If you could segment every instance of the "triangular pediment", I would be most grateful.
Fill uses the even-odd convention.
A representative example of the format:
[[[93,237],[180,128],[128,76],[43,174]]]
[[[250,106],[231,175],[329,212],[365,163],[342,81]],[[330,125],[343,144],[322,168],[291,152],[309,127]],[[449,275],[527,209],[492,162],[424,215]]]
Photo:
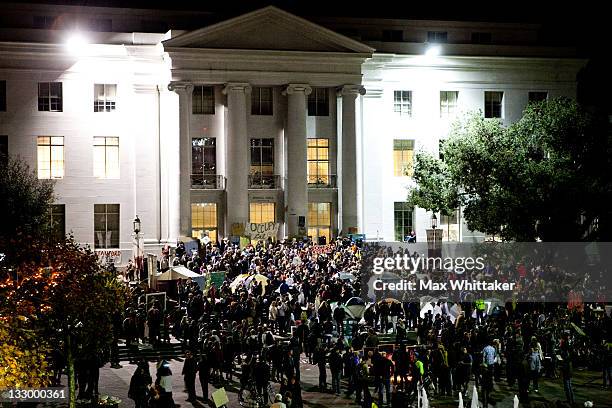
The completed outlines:
[[[196,48],[296,51],[321,52],[370,53],[374,51],[371,47],[272,6],[269,6],[213,25],[183,34],[163,42],[165,48],[173,47]]]

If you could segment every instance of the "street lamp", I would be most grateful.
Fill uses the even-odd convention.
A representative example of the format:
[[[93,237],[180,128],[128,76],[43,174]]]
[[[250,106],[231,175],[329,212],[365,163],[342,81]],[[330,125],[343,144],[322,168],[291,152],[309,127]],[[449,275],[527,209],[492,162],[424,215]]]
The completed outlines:
[[[435,213],[432,213],[431,222],[431,228],[435,230],[437,227],[437,217]]]
[[[135,265],[137,272],[137,279],[140,280],[140,272],[142,271],[143,261],[143,256],[141,253],[141,222],[137,214],[136,217],[133,221],[133,229],[135,241],[135,247],[133,251],[133,256]]]
[[[139,234],[141,230],[141,222],[137,214],[136,217],[133,222],[133,230],[135,234]]]

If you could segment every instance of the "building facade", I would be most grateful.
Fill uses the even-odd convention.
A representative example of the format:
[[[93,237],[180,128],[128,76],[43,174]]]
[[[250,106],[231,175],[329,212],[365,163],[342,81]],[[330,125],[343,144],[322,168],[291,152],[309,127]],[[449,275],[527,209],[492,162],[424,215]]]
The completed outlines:
[[[572,49],[545,46],[537,43],[538,26],[525,25],[403,20],[305,19],[272,7],[217,22],[211,14],[55,6],[8,5],[0,37],[0,140],[2,150],[26,160],[41,178],[56,179],[57,200],[50,213],[59,233],[72,232],[77,240],[115,257],[122,265],[132,256],[134,239],[132,220],[139,215],[146,252],[156,252],[162,245],[190,237],[213,239],[243,235],[247,223],[277,223],[277,238],[291,236],[332,237],[339,234],[362,233],[368,239],[401,240],[412,231],[423,241],[432,215],[405,202],[415,153],[422,150],[437,154],[454,118],[473,109],[508,124],[518,120],[528,101],[561,96],[576,97],[576,75],[586,61],[575,58]],[[438,217],[446,241],[482,240],[484,235],[467,230],[459,209],[454,217]]]

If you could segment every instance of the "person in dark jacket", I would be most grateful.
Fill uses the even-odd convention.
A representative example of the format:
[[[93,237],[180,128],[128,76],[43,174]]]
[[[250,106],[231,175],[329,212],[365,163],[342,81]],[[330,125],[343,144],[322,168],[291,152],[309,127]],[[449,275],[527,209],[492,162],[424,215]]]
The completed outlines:
[[[263,397],[264,404],[268,405],[268,387],[270,379],[270,366],[265,360],[261,358],[257,358],[253,371],[257,393]]]
[[[183,366],[182,373],[187,391],[188,395],[187,401],[192,402],[196,400],[195,382],[197,371],[197,364],[195,359],[191,351],[186,351],[185,358]]]
[[[315,361],[318,367],[319,371],[319,388],[320,392],[325,392],[326,388],[327,375],[326,372],[326,364],[327,360],[326,355],[326,349],[324,345],[319,345],[315,352]]]
[[[203,397],[204,401],[208,401],[209,397],[208,392],[208,386],[210,378],[210,365],[208,359],[207,353],[202,353],[200,360],[198,364],[198,371],[199,379],[203,393]]]
[[[334,393],[340,395],[341,391],[340,385],[342,372],[343,362],[342,357],[338,348],[334,348],[331,352],[329,357],[329,361],[332,379],[332,390]]]
[[[146,408],[147,402],[148,388],[152,382],[152,379],[147,369],[146,371],[143,366],[139,365],[136,369],[134,373],[131,378],[128,394],[128,397],[133,400],[135,404],[135,408]]]

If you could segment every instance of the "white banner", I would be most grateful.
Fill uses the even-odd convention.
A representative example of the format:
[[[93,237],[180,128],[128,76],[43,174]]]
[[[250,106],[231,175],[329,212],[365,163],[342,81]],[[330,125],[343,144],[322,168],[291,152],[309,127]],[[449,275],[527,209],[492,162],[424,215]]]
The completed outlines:
[[[266,223],[247,223],[245,230],[245,235],[250,237],[251,239],[264,240],[270,237],[272,238],[276,238],[277,232],[279,227],[279,223],[271,222]]]

